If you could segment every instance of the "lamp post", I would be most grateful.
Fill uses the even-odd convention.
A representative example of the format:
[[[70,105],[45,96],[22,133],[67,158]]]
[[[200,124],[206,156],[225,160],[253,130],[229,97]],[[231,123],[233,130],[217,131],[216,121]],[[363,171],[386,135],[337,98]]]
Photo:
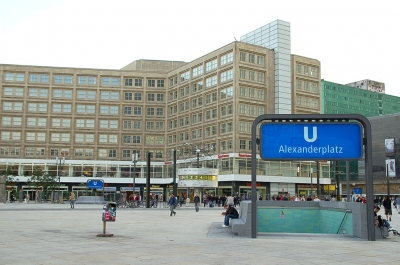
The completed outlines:
[[[199,149],[196,150],[197,156],[197,168],[200,168],[199,161],[199,155],[201,150]]]
[[[132,182],[132,195],[134,198],[135,189],[135,185],[136,169],[136,164],[138,160],[138,155],[135,150],[132,155],[132,161],[134,165],[133,184]],[[132,208],[133,210],[133,207]]]
[[[147,154],[147,166],[146,187],[146,208],[150,208],[150,172],[151,156],[152,152],[148,151]]]
[[[174,162],[173,171],[173,193],[176,197],[177,193],[177,189],[176,176],[177,164],[176,166],[177,160],[177,151],[175,148],[173,151],[173,158]]]
[[[61,168],[65,163],[65,157],[60,158],[60,159],[57,157],[56,156],[57,172],[59,180],[58,197],[58,202],[59,204],[62,199],[62,196],[60,196],[60,188],[61,184],[60,180],[61,176]]]

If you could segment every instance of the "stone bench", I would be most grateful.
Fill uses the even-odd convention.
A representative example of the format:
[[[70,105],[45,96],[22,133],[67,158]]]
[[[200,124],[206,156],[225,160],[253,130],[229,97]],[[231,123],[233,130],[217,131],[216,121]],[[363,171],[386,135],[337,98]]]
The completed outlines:
[[[389,232],[387,227],[379,227],[375,226],[375,235],[376,239],[383,238],[387,238],[389,236]]]
[[[239,218],[237,219],[231,219],[231,222],[232,232],[235,233],[239,236],[250,236],[251,234],[251,212],[250,201],[243,201],[240,203],[240,207]]]
[[[79,196],[77,200],[76,199],[75,204],[104,204],[105,202],[105,201],[103,196]]]

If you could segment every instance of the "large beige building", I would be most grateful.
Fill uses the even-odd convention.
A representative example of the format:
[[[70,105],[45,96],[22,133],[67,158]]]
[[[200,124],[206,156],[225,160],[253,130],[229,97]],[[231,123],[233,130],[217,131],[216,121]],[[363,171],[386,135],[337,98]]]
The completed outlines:
[[[151,154],[152,165],[150,174],[153,192],[168,193],[172,188],[172,149],[178,150],[178,167],[195,167],[198,162],[201,167],[218,168],[218,188],[204,189],[200,192],[210,192],[215,194],[248,193],[251,167],[251,126],[255,118],[263,114],[271,114],[277,112],[275,72],[276,64],[275,51],[261,46],[240,42],[234,42],[190,62],[138,60],[118,70],[71,68],[13,65],[0,65],[0,81],[1,85],[0,102],[0,171],[8,170],[20,177],[20,188],[29,191],[30,187],[26,186],[27,177],[36,165],[49,173],[60,175],[56,158],[65,157],[65,165],[60,165],[62,190],[83,190],[84,183],[91,178],[103,178],[108,185],[110,193],[127,191],[132,181],[132,153],[139,153],[137,186],[143,191],[146,172],[146,155]],[[308,172],[312,164],[307,162],[273,162],[258,160],[258,172],[260,176],[259,195],[268,196],[275,193],[304,193],[308,189],[301,184],[311,183]],[[291,55],[292,76],[291,89],[291,105],[293,113],[320,113],[320,65],[317,60]],[[182,193],[193,195],[193,189],[180,187]],[[322,183],[329,182],[327,171]]]
[[[318,60],[296,55],[291,55],[291,59],[292,91],[292,108],[293,114],[320,114],[321,112],[321,68],[320,63]]]

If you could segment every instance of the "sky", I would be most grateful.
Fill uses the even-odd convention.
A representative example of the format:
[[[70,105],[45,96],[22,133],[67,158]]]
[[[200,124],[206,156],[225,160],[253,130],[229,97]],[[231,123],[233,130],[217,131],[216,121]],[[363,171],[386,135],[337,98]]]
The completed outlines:
[[[321,77],[328,81],[343,84],[368,79],[385,83],[386,94],[400,96],[400,88],[397,84],[397,67],[400,61],[400,1],[394,0],[338,0],[332,1],[310,0],[248,0],[244,1],[232,0],[204,0],[200,1],[186,0],[149,0],[139,1],[129,0],[97,1],[87,0],[0,0],[0,64],[11,64],[109,69],[119,69],[137,59],[169,60],[190,62],[234,41],[243,35],[277,19],[286,21],[291,23],[291,53],[319,60],[321,64]]]

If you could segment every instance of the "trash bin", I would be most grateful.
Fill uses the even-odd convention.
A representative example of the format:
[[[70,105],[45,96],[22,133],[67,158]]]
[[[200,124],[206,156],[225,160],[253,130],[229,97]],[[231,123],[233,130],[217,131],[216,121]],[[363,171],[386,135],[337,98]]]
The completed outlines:
[[[104,205],[103,206],[102,221],[105,222],[115,222],[116,220],[116,211],[117,207],[115,202],[109,202]]]

